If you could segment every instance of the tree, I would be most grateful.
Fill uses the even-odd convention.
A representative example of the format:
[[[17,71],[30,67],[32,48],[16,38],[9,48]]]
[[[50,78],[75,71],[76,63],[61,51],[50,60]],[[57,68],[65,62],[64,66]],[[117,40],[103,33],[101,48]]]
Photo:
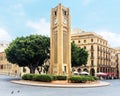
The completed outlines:
[[[50,41],[49,37],[44,36],[40,35],[31,35],[29,36],[23,37],[19,37],[14,40],[5,51],[6,55],[8,61],[14,64],[18,64],[21,67],[27,66],[30,70],[30,73],[35,73],[35,69],[39,66],[43,66],[41,65],[43,64],[45,59],[47,58],[47,52],[50,45]]]
[[[71,43],[71,59],[72,67],[79,66],[78,55],[78,47],[73,43]]]
[[[76,66],[86,65],[87,63],[88,56],[88,52],[84,49],[83,48],[79,48],[77,45],[72,42],[71,45],[71,57],[72,67],[78,67]]]

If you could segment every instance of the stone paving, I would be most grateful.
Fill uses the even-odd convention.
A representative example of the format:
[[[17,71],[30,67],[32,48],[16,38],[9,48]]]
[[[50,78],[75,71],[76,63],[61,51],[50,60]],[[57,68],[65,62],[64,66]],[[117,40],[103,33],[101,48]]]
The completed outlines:
[[[61,81],[56,83],[56,82],[49,83],[45,82],[30,81],[28,81],[30,80],[13,80],[10,82],[24,85],[36,86],[45,87],[52,87],[65,88],[86,88],[99,87],[106,86],[110,85],[110,83],[101,81],[92,82],[84,83],[60,83]]]

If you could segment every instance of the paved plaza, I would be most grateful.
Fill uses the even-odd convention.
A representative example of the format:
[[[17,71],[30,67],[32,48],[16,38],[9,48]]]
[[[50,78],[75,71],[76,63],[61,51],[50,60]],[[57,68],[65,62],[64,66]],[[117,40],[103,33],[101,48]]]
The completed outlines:
[[[21,78],[7,76],[3,75],[0,75],[0,96],[120,96],[120,91],[119,93],[120,85],[120,80],[118,79],[114,80],[110,80],[102,81],[103,82],[107,82],[111,84],[108,86],[99,87],[85,88],[66,88],[46,87],[34,86],[22,85],[9,82],[15,80],[19,79]]]

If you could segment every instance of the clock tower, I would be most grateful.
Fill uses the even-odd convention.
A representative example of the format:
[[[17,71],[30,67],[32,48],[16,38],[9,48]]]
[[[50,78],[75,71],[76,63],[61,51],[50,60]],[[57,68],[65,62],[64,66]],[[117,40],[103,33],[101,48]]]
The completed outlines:
[[[71,31],[70,26],[70,17],[69,8],[67,8],[63,7],[60,3],[57,7],[53,8],[52,7],[51,16],[51,25],[50,30],[51,28],[50,46],[50,73],[54,75],[65,75],[69,76],[71,73],[71,44],[70,40],[71,42],[70,29]]]

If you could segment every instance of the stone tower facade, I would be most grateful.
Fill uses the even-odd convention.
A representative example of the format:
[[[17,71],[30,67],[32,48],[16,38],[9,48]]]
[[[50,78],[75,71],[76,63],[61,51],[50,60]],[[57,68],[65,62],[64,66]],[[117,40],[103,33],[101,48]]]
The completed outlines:
[[[51,16],[51,31],[50,48],[50,73],[56,75],[65,75],[69,76],[71,73],[71,45],[70,40],[71,42],[70,29],[70,19],[69,8],[67,8],[63,7],[60,3],[57,7],[53,8],[52,7]]]

